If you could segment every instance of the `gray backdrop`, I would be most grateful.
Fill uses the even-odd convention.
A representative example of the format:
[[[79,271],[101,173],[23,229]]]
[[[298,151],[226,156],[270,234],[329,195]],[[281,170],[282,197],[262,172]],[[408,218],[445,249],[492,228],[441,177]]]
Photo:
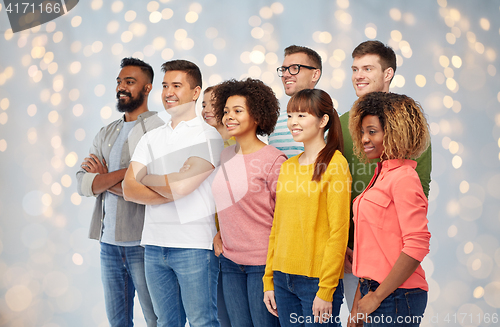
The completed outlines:
[[[228,1],[120,1],[84,0],[65,15],[43,25],[13,34],[10,28],[5,6],[0,6],[0,251],[0,326],[107,326],[99,266],[99,243],[86,238],[94,200],[77,196],[75,174],[98,130],[120,116],[115,109],[115,87],[121,58],[133,55],[153,65],[156,73],[153,91],[150,96],[150,110],[164,111],[160,99],[162,75],[159,66],[166,60],[181,58],[193,61],[202,69],[205,87],[230,78],[252,77],[261,79],[273,88],[283,105],[288,101],[275,70],[283,59],[283,49],[290,44],[304,45],[319,51],[325,66],[318,87],[330,93],[340,114],[347,112],[356,98],[350,79],[351,53],[356,45],[368,39],[377,39],[392,46],[398,55],[398,68],[390,91],[410,95],[424,106],[432,132],[433,165],[428,217],[431,234],[431,251],[423,263],[430,287],[428,308],[422,326],[493,326],[500,307],[500,253],[498,237],[500,230],[500,88],[499,78],[500,1],[398,1],[394,0],[352,1]],[[140,307],[135,307],[137,326],[145,326]]]

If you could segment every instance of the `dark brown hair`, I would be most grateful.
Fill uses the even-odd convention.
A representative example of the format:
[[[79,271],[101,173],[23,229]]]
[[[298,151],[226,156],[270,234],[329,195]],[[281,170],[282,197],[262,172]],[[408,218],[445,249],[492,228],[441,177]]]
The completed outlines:
[[[395,74],[397,66],[396,61],[396,57],[395,53],[391,47],[385,45],[381,42],[376,40],[374,41],[371,40],[360,43],[353,51],[352,54],[352,58],[360,57],[369,54],[374,54],[379,56],[379,60],[383,71],[390,67],[393,68]]]
[[[247,78],[247,79],[240,81],[233,79],[225,81],[217,85],[213,91],[212,96],[215,100],[214,107],[214,113],[218,123],[222,124],[222,119],[224,115],[224,108],[229,97],[237,95],[245,98],[247,107],[250,115],[257,123],[258,126],[256,131],[257,135],[270,135],[273,131],[278,119],[280,111],[279,102],[271,88],[258,79]]]
[[[344,146],[342,131],[339,116],[333,105],[332,99],[325,91],[318,89],[305,89],[296,93],[290,100],[287,107],[287,112],[306,112],[319,118],[321,118],[326,114],[329,118],[327,125],[325,127],[325,133],[328,129],[328,134],[325,147],[319,153],[315,162],[315,167],[312,179],[314,181],[320,181],[322,176],[336,151],[337,149],[343,154]]]
[[[292,45],[286,48],[285,47],[284,53],[285,57],[292,54],[298,53],[302,53],[306,54],[309,59],[313,64],[316,68],[322,71],[322,63],[320,55],[315,51],[309,48],[302,46]]]
[[[182,71],[186,73],[188,82],[190,85],[191,89],[193,89],[197,86],[202,87],[202,77],[201,72],[198,66],[190,61],[184,60],[171,60],[173,61],[168,61],[162,64],[162,70],[165,74],[168,71]]]

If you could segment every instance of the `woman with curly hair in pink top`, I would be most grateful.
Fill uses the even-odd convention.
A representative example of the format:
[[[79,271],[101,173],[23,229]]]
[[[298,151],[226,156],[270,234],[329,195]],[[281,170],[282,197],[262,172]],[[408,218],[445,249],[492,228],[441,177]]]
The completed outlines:
[[[427,227],[427,214],[428,202],[415,169],[417,163],[412,159],[418,157],[430,145],[430,136],[427,122],[421,106],[408,96],[391,93],[375,92],[366,95],[357,100],[353,106],[349,119],[349,129],[353,140],[355,153],[361,158],[367,160],[380,158],[381,160],[369,185],[364,192],[354,200],[353,206],[355,229],[353,268],[354,275],[360,278],[348,326],[419,326],[426,307],[428,286],[423,269],[420,264],[429,251],[430,234]],[[358,323],[356,318],[361,318]]]
[[[221,155],[221,164],[214,176],[212,188],[218,214],[220,230],[214,239],[214,250],[220,261],[224,297],[231,325],[239,327],[279,327],[278,319],[269,313],[262,301],[263,278],[265,267],[269,236],[272,226],[276,193],[276,186],[281,164],[286,160],[285,154],[274,147],[266,144],[259,139],[257,135],[268,135],[272,132],[279,117],[279,103],[272,89],[259,80],[249,78],[241,81],[229,80],[217,85],[213,91],[214,103],[214,115],[218,123],[224,126],[229,136],[234,137],[237,143],[224,149]]]

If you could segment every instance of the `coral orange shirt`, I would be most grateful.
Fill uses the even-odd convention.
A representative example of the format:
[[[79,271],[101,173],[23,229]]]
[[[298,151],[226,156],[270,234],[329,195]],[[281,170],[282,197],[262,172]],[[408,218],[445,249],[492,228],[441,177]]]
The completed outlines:
[[[355,243],[353,261],[353,272],[354,276],[370,278],[382,284],[402,252],[421,262],[428,253],[430,236],[427,226],[427,216],[428,202],[415,169],[417,163],[412,160],[405,160],[393,159],[379,163],[375,174],[366,190],[355,199],[353,206],[355,229]],[[420,288],[428,292],[428,286],[423,268],[419,265],[416,271],[398,288]]]

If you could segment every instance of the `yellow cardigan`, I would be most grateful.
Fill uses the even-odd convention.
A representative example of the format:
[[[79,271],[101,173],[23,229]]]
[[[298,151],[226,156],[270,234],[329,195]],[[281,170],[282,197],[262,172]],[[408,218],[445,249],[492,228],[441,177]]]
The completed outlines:
[[[274,290],[273,277],[273,271],[279,271],[284,273],[319,278],[319,289],[316,294],[320,298],[326,301],[331,301],[339,280],[343,278],[344,261],[349,229],[351,176],[347,162],[341,152],[336,151],[329,164],[320,182],[311,181],[314,168],[314,164],[308,165],[300,165],[298,161],[300,155],[290,158],[281,167],[276,193],[276,203],[273,224],[269,240],[269,244],[265,274],[263,278],[264,286],[264,291]]]

